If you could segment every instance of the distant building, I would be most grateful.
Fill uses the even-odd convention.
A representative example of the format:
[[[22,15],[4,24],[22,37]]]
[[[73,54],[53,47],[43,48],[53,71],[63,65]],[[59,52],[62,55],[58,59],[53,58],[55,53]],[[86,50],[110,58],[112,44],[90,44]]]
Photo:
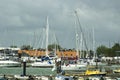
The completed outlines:
[[[56,54],[53,52],[51,54],[50,50],[49,52],[50,53],[49,56],[54,56],[54,53],[57,57],[68,58],[77,58],[76,51],[68,50],[66,51],[57,51]],[[37,50],[19,50],[18,53],[19,54],[25,53],[29,55],[30,56],[36,57],[34,56],[38,57],[45,56],[46,55],[45,51]]]

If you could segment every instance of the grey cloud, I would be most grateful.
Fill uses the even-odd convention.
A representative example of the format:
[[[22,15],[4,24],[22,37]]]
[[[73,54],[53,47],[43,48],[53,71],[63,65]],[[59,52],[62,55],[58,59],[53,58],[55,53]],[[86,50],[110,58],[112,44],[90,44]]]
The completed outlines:
[[[79,17],[83,28],[90,28],[95,27],[95,31],[96,33],[95,38],[96,36],[96,42],[100,43],[104,42],[104,43],[111,39],[111,41],[116,41],[120,39],[119,35],[115,36],[116,34],[120,34],[119,31],[120,27],[119,29],[120,22],[119,24],[120,15],[119,13],[120,11],[119,6],[120,1],[118,0],[70,0],[72,1],[68,0],[1,0],[0,3],[0,32],[7,34],[7,36],[11,37],[15,40],[17,45],[20,45],[22,41],[23,42],[27,44],[26,40],[27,40],[28,37],[33,37],[33,33],[35,32],[38,34],[40,33],[39,30],[41,31],[46,24],[46,16],[49,16],[49,20],[50,26],[51,31],[55,31],[56,34],[60,43],[63,47],[71,48],[75,47],[75,36],[74,22],[75,16],[73,16],[74,12],[75,9],[79,9]],[[8,40],[8,43],[5,44],[5,42],[7,42],[7,37],[5,37],[2,35],[0,35],[0,36],[4,38],[4,40],[2,39],[0,39],[0,44],[4,43],[4,45],[8,46],[12,44],[12,40]]]

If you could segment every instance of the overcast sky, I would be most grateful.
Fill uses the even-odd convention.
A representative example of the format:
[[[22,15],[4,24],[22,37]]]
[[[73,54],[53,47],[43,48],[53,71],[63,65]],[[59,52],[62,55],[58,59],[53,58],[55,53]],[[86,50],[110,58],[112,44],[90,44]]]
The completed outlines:
[[[55,33],[60,45],[64,48],[75,48],[75,23],[74,23],[76,18],[74,15],[74,11],[77,10],[81,25],[83,29],[86,29],[86,32],[91,32],[91,31],[94,26],[95,36],[95,44],[96,46],[104,44],[108,46],[112,46],[110,45],[114,43],[120,41],[120,0],[0,0],[0,46],[4,47],[5,46],[9,46],[14,44],[18,46],[22,46],[24,44],[29,44],[33,45],[34,43],[37,44],[37,40],[33,39],[41,35],[43,29],[46,25],[46,16],[49,16],[49,21],[50,29],[50,33],[51,31]],[[37,45],[41,47],[41,44]]]

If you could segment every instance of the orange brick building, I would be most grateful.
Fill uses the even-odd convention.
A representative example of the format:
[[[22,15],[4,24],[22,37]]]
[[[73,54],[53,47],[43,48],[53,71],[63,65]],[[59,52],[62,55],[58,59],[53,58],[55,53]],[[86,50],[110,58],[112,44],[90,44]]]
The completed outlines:
[[[77,51],[72,50],[74,51],[71,50],[67,50],[69,51],[57,51],[56,54],[58,57],[67,57],[76,58],[77,57],[76,52]],[[33,50],[19,50],[18,53],[19,54],[25,53],[29,55],[30,56],[38,56],[36,57],[41,56],[45,56],[45,51],[41,51]]]

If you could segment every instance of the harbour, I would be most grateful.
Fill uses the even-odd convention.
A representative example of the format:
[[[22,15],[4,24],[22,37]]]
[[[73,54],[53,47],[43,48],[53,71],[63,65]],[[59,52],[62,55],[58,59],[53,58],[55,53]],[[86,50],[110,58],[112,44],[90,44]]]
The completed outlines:
[[[107,80],[109,79],[114,80],[118,80],[119,77],[120,79],[120,73],[119,68],[120,70],[120,64],[119,57],[117,57],[101,58],[100,61],[93,57],[94,58],[89,58],[85,59],[70,57],[46,57],[46,56],[38,58],[39,57],[32,57],[23,55],[19,58],[18,56],[15,61],[15,56],[12,56],[13,61],[12,59],[11,61],[11,56],[6,56],[4,59],[4,54],[1,59],[0,74],[2,80],[38,80],[82,80],[92,80],[90,79],[95,80],[93,79],[102,80],[100,79]],[[67,50],[69,51],[64,51],[64,53],[66,52],[69,54],[76,53],[76,51],[75,51]],[[17,55],[19,54],[19,49],[17,54],[16,52],[16,56]],[[28,51],[30,50],[26,51],[26,54],[29,54]],[[4,51],[4,49],[2,49],[1,52]],[[25,54],[23,51],[21,54]],[[32,65],[30,65],[34,63],[36,64]],[[5,58],[8,57],[10,58]],[[10,54],[9,52],[8,54]]]
[[[51,68],[36,68],[28,67],[26,70],[26,74],[29,75],[50,75],[50,74],[54,75],[56,73],[53,71],[51,71]],[[6,68],[0,68],[0,74],[2,75],[6,74],[4,75],[22,75],[23,73],[23,68],[21,67],[14,67],[10,68],[6,67],[8,68],[4,67]]]
[[[35,67],[37,68],[33,67],[26,67],[26,74],[27,75],[23,76],[23,67],[1,67],[0,70],[0,78],[4,78],[4,77],[8,79],[9,80],[58,80],[54,78],[58,75],[57,74],[56,71],[52,71],[52,68],[41,68]],[[108,71],[108,72],[105,76],[97,75],[92,76],[88,75],[85,75],[85,72],[75,71],[65,71],[65,72],[64,76],[68,76],[73,78],[73,80],[84,80],[91,79],[89,80],[93,79],[92,80],[94,79],[101,80],[101,76],[103,79],[103,80],[107,80],[109,79],[113,80],[117,80],[117,78],[120,78],[120,73],[114,73],[110,71]],[[109,70],[113,70],[120,67],[119,65],[114,65],[110,66],[102,66],[108,70],[109,68]]]
[[[5,74],[7,75],[2,75],[1,73],[0,78],[0,80],[58,80],[60,79],[55,79],[56,75],[50,75],[46,74],[38,75],[32,74],[34,75],[29,75],[23,76],[15,74],[17,75],[14,75],[10,74],[12,75]],[[77,74],[79,75],[75,74],[76,75],[72,74],[67,75],[66,76],[74,78],[72,79],[68,79],[66,78],[65,80],[92,80],[90,79],[95,80],[93,79],[101,80],[102,77],[102,80],[109,80],[107,79],[112,80],[118,80],[120,78],[120,74],[111,74],[104,76],[89,76],[83,75]],[[63,80],[65,79],[61,79]]]
[[[72,1],[66,0],[9,0],[1,0],[0,3],[0,80],[120,80],[120,34],[120,26],[119,28],[120,22],[120,4],[119,6],[120,1],[118,0],[108,1],[110,0],[70,0]]]

